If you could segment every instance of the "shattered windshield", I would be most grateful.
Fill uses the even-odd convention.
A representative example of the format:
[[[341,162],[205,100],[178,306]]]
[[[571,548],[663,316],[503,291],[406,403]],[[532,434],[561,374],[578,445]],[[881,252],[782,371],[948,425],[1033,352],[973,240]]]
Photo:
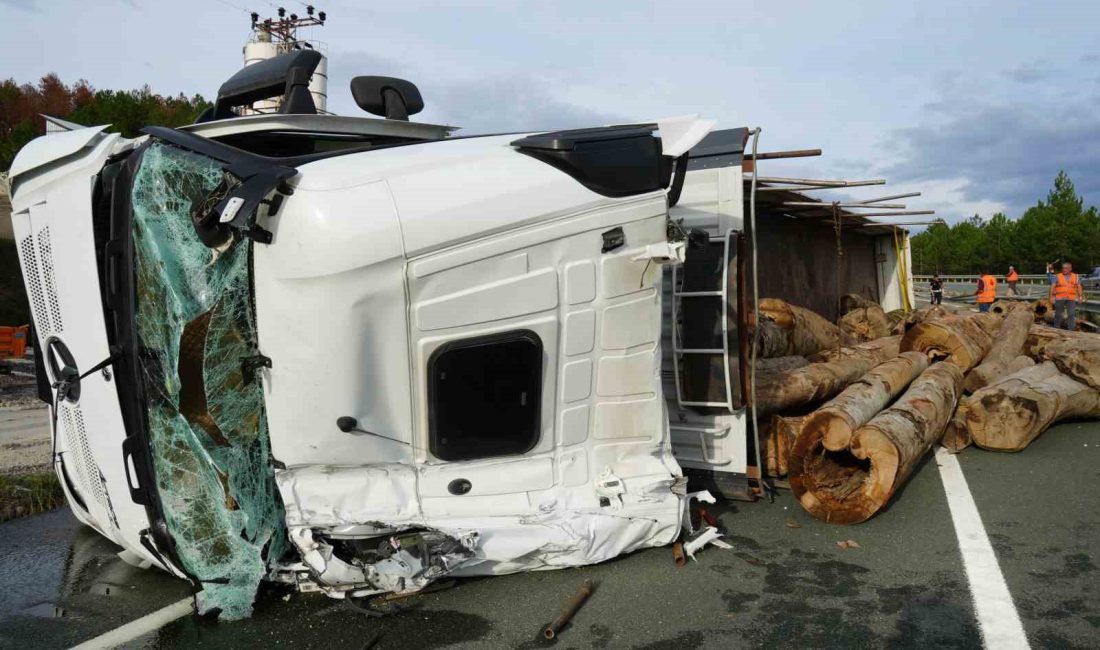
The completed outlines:
[[[239,238],[218,249],[207,248],[196,235],[190,217],[223,182],[222,165],[213,159],[155,141],[144,151],[132,189],[134,261],[137,304],[135,318],[142,353],[140,361],[145,385],[148,428],[158,490],[167,525],[183,568],[203,584],[198,600],[201,611],[220,610],[223,619],[249,616],[259,582],[283,552],[285,540],[283,510],[275,489],[260,380],[249,377],[247,358],[257,355],[255,325],[249,276],[251,242]]]

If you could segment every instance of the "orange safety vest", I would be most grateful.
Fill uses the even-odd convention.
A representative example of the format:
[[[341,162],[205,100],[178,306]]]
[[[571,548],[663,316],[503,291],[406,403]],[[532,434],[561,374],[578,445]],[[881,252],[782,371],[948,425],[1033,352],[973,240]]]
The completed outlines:
[[[1012,272],[1008,274],[1007,278],[1006,278],[1008,282],[1014,282],[1018,281],[1019,277],[1018,273],[1014,270]]]
[[[982,275],[981,279],[983,287],[977,298],[977,303],[993,303],[996,299],[996,293],[995,289],[996,285],[996,279],[991,275]]]
[[[1064,273],[1060,273],[1055,276],[1054,295],[1055,299],[1076,299],[1078,295],[1077,288],[1079,284],[1077,273],[1070,273],[1068,280]]]

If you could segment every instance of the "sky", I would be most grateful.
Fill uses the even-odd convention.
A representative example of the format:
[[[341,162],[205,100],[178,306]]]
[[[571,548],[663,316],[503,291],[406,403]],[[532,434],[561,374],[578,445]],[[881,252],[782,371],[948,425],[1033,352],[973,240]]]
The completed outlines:
[[[823,198],[863,198],[920,190],[923,196],[905,201],[911,209],[932,209],[948,221],[1003,211],[1014,218],[1047,194],[1059,169],[1067,171],[1088,204],[1100,204],[1100,2],[1047,0],[883,2],[879,0],[664,2],[628,0],[514,2],[478,0],[367,2],[316,0],[329,21],[311,35],[328,46],[330,111],[362,115],[351,99],[347,83],[358,74],[395,75],[417,83],[427,107],[415,120],[460,126],[468,133],[583,127],[696,113],[718,121],[719,127],[760,126],[760,150],[822,148],[823,157],[761,162],[763,175],[852,180],[886,178],[889,186],[817,192]],[[0,77],[29,83],[52,71],[68,83],[84,78],[97,88],[124,89],[148,85],[158,93],[214,96],[219,85],[239,68],[251,10],[272,17],[278,3],[247,0],[130,1],[0,0]],[[285,2],[288,11],[304,13],[304,3]]]

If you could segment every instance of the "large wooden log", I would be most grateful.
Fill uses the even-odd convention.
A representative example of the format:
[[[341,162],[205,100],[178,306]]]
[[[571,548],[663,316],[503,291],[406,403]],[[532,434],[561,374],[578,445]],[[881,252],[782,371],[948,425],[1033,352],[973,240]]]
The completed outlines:
[[[845,340],[839,328],[813,311],[773,298],[764,298],[759,301],[759,318],[753,319],[760,330],[760,346],[757,352],[760,357],[799,355],[804,356],[815,353],[823,349],[839,347]],[[770,321],[774,326],[767,325]]]
[[[770,414],[817,403],[831,398],[875,366],[898,355],[898,345],[900,337],[894,336],[855,346],[824,350],[810,357],[811,363],[803,367],[758,376],[755,390],[758,415]]]
[[[850,341],[866,342],[891,335],[890,324],[883,310],[877,304],[864,307],[859,307],[844,314],[840,319],[838,324],[844,336]]]
[[[831,451],[839,451],[848,447],[851,437],[858,428],[868,422],[929,366],[929,359],[925,354],[918,352],[905,352],[874,367],[858,380],[848,386],[837,396],[808,416],[803,426],[804,430],[813,430],[813,435],[820,437],[824,448]]]
[[[900,325],[900,330],[895,333],[903,334],[914,326],[926,320],[930,320],[951,315],[951,312],[941,305],[929,305],[929,306],[914,310],[908,313]]]
[[[976,392],[960,404],[960,417],[963,421],[974,444],[984,449],[998,451],[1018,451],[1023,449],[1051,425],[1059,420],[1081,417],[1100,417],[1100,392],[1061,373],[1053,362],[1045,362],[1017,372]]]
[[[966,426],[962,414],[962,402],[966,400],[963,398],[946,426],[939,444],[955,455],[973,443]]]
[[[1038,355],[1041,360],[1053,362],[1061,372],[1094,389],[1100,390],[1100,336],[1094,341],[1069,339],[1053,342],[1044,346]]]
[[[876,302],[857,294],[850,293],[842,296],[840,302],[840,306],[841,314],[846,314],[857,309],[878,306]]]
[[[922,321],[906,332],[900,343],[900,351],[919,351],[939,359],[944,359],[958,366],[965,372],[976,366],[983,358],[993,344],[993,336],[1001,322],[1001,316],[986,313],[967,316],[948,316]]]
[[[1028,310],[1011,309],[1007,314],[988,352],[980,364],[969,372],[964,380],[964,392],[973,393],[1003,376],[1014,359],[1021,355],[1032,324],[1032,313]]]
[[[756,371],[758,377],[763,374],[785,371],[806,366],[810,363],[805,357],[796,355],[786,356],[766,358],[759,358],[756,362]]]
[[[1046,346],[1068,340],[1072,340],[1084,345],[1090,346],[1095,342],[1100,340],[1100,335],[1082,332],[1062,330],[1037,323],[1030,328],[1025,344],[1024,353],[1039,361],[1043,360],[1041,353]]]
[[[945,362],[934,364],[918,376],[896,403],[881,412],[856,431],[847,450],[826,451],[820,439],[804,428],[792,450],[789,465],[791,488],[801,505],[814,516],[832,523],[856,523],[866,520],[883,507],[906,480],[933,443],[940,439],[961,392],[963,372],[957,365]]]
[[[823,350],[806,358],[812,363],[831,362],[855,359],[864,359],[869,360],[874,364],[880,363],[899,354],[900,336],[891,336],[860,344]]]
[[[876,364],[870,358],[853,358],[848,360],[820,363],[812,363],[804,367],[776,373],[770,373],[758,379],[755,391],[756,404],[758,415],[771,414],[821,402],[834,396],[851,383],[858,379]]]

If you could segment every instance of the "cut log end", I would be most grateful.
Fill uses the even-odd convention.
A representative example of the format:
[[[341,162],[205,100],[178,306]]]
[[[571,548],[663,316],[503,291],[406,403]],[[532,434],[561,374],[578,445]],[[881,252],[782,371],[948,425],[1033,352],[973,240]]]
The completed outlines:
[[[814,430],[813,434],[820,439],[826,451],[839,451],[847,448],[854,430],[842,415],[824,410],[819,410],[807,418],[803,428],[807,430]]]
[[[850,524],[865,521],[875,514],[889,498],[900,463],[898,451],[888,438],[872,430],[862,429],[852,447],[834,451],[825,448],[820,438],[799,459],[801,472],[794,472],[795,454],[792,454],[791,486],[803,507],[812,515],[829,523]]]

